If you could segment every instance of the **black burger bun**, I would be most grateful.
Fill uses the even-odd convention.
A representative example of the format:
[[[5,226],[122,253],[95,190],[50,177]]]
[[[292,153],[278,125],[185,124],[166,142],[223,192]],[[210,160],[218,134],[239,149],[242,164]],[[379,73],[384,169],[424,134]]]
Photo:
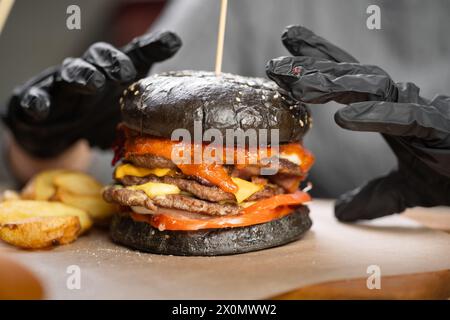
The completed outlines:
[[[295,211],[286,216],[266,223],[243,227],[216,229],[208,229],[193,231],[160,231],[147,223],[134,221],[127,213],[113,215],[111,226],[111,236],[114,242],[142,251],[158,254],[190,256],[208,256],[227,255],[243,253],[265,249],[282,245],[297,240],[303,236],[306,231],[310,229],[312,222],[309,216],[309,209],[302,205],[295,209]]]
[[[300,141],[308,129],[311,121],[307,106],[292,99],[272,81],[261,78],[252,78],[224,73],[217,77],[213,72],[191,71],[178,71],[154,75],[140,80],[126,89],[120,101],[122,113],[122,119],[126,126],[143,133],[166,138],[170,138],[174,130],[181,128],[186,129],[194,138],[194,120],[202,124],[202,131],[210,129],[218,129],[225,138],[226,129],[241,130],[254,129],[279,129],[279,143],[286,143],[294,141]],[[267,143],[271,144],[269,132],[267,136]]]

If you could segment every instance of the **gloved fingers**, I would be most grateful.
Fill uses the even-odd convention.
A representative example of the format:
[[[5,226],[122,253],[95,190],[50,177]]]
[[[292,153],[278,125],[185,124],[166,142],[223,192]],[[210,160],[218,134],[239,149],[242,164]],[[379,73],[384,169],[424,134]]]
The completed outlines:
[[[122,50],[132,61],[137,71],[138,75],[145,76],[153,64],[153,63],[163,61],[170,58],[180,49],[182,42],[178,35],[169,31],[160,31],[162,32],[151,33],[143,35],[134,39],[122,49]]]
[[[316,35],[310,30],[304,27],[296,25],[287,26],[281,37],[284,45],[291,54],[295,56],[307,56],[325,59],[336,62],[347,62],[358,63],[357,59],[352,56],[348,53],[321,37]]]
[[[50,111],[51,98],[49,92],[53,88],[55,81],[55,76],[59,71],[59,67],[55,66],[47,69],[35,76],[19,87],[15,88],[9,104],[8,113],[19,117],[23,120],[32,122],[34,123],[43,121],[48,115]]]
[[[66,100],[75,93],[88,94],[93,94],[104,86],[106,80],[104,75],[94,66],[80,58],[66,58],[59,69],[42,78],[32,86],[26,87],[20,95],[19,100],[19,105],[22,112],[29,121],[37,123],[42,122],[47,119],[51,111],[51,96],[49,93],[55,86],[55,84],[59,85],[58,89],[58,97],[65,96]]]
[[[386,176],[374,179],[361,187],[346,193],[338,198],[335,203],[335,215],[338,220],[344,222],[352,222],[357,220],[372,219],[404,211],[407,207],[407,203],[405,202],[405,198],[402,193],[405,188],[408,188],[400,174],[396,170]]]
[[[40,122],[46,119],[50,112],[50,108],[51,102],[50,97],[47,91],[37,86],[32,86],[25,90],[21,96],[19,100],[19,105],[21,110],[26,117],[33,122]]]
[[[59,71],[60,67],[59,65],[57,66],[53,66],[46,69],[37,75],[28,80],[20,86],[14,89],[14,95],[19,96],[23,94],[27,90],[31,87],[37,87],[41,88],[46,91],[50,90],[53,85],[55,76]]]
[[[337,77],[348,75],[380,75],[390,77],[388,73],[378,66],[370,65],[366,65],[355,63],[349,63],[345,62],[339,63],[328,60],[306,56],[299,56],[297,57],[280,57],[269,62],[269,67],[268,71],[275,74],[290,74],[295,76],[299,76],[317,72],[328,74]]]
[[[337,64],[330,62],[313,60],[313,58],[295,57],[281,57],[269,61],[266,67],[266,72],[269,78],[275,81],[280,87],[291,92],[294,98],[305,103],[325,103],[333,100],[340,103],[347,104],[355,102],[372,100],[381,101],[392,101],[396,99],[396,87],[390,77],[384,74],[365,74],[361,72],[370,72],[374,67],[368,66],[345,64]],[[314,69],[304,69],[297,61],[301,62],[311,63]],[[329,73],[324,73],[316,68],[320,68]],[[355,66],[356,69],[351,68]]]
[[[377,132],[389,135],[413,137],[428,141],[442,141],[449,138],[450,132],[450,118],[448,114],[445,114],[435,107],[408,103],[397,103],[377,101],[355,103],[338,110],[335,115],[335,120],[338,125],[346,129],[358,131],[366,131]]]
[[[67,58],[63,61],[61,69],[57,78],[60,83],[64,85],[64,90],[68,90],[72,93],[93,94],[97,92],[105,86],[106,80],[105,75],[93,65],[80,58]]]
[[[90,46],[87,51],[83,54],[82,58],[89,63],[96,67],[105,74],[107,78],[121,84],[127,84],[135,79],[137,72],[132,62],[128,56],[108,43],[99,42]]]
[[[449,109],[450,111],[450,96],[446,95],[437,95],[431,100],[429,104],[432,105],[443,112],[448,112]]]

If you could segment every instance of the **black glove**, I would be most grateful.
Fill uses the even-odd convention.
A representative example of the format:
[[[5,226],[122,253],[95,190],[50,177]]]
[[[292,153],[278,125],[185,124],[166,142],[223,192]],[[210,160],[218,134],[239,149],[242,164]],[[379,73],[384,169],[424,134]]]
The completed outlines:
[[[371,219],[403,211],[409,207],[419,206],[428,207],[442,205],[450,206],[450,96],[438,96],[431,101],[420,97],[418,88],[413,83],[394,83],[388,74],[380,68],[375,66],[358,64],[355,58],[307,29],[299,26],[290,26],[283,34],[282,39],[284,44],[294,57],[282,57],[269,61],[266,67],[267,75],[299,101],[316,104],[331,101],[349,105],[335,113],[335,120],[338,125],[348,130],[377,132],[381,133],[395,154],[398,160],[398,168],[387,175],[373,180],[363,186],[341,196],[335,203],[335,216],[342,221],[354,221],[360,219]]]
[[[86,139],[91,145],[105,149],[111,147],[115,133],[115,128],[120,119],[119,95],[132,83],[147,74],[153,63],[165,60],[173,56],[181,46],[181,39],[175,34],[168,31],[155,34],[147,34],[137,38],[120,50],[109,44],[101,42],[93,44],[80,58],[67,58],[61,65],[48,69],[15,90],[2,117],[18,144],[32,155],[39,157],[52,157],[59,154],[79,139]]]

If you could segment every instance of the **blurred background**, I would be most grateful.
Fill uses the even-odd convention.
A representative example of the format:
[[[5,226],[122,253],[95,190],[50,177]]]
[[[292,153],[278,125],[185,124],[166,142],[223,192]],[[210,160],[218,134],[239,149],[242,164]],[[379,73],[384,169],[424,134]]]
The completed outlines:
[[[426,2],[415,0],[388,1],[344,0],[335,1],[329,0],[229,0],[226,41],[233,41],[238,37],[247,36],[248,46],[244,43],[238,48],[225,47],[224,70],[249,75],[264,75],[264,62],[277,55],[287,55],[287,51],[282,47],[279,37],[285,26],[291,24],[301,24],[311,29],[316,33],[336,43],[364,62],[383,66],[398,81],[408,79],[415,82],[427,96],[447,91],[450,78],[450,66],[432,63],[435,59],[449,53],[448,28],[447,18],[450,13],[450,2],[445,0]],[[11,89],[48,66],[60,63],[66,56],[79,56],[94,41],[106,41],[121,47],[135,37],[155,26],[172,29],[185,39],[183,49],[169,64],[187,68],[213,69],[219,8],[219,0],[181,0],[177,1],[163,0],[42,0],[36,1],[16,0],[15,4],[0,38],[0,66],[2,73],[0,85],[0,97],[4,99],[10,94]],[[378,4],[382,10],[382,30],[369,30],[365,27],[366,9],[369,4]],[[67,7],[73,3],[81,8],[82,30],[70,30],[66,29]],[[265,47],[266,51],[272,50],[273,56],[266,56],[264,51],[257,51],[249,45],[261,39],[258,48]],[[252,57],[253,62],[237,65],[243,56]],[[203,42],[203,46],[191,51],[194,42]],[[202,52],[212,53],[205,62]],[[414,65],[409,64],[419,58],[421,62]],[[254,69],[252,67],[261,61],[265,61]],[[386,54],[391,54],[390,59],[384,59]],[[184,28],[190,19],[190,28]],[[182,59],[191,63],[181,63]],[[447,80],[438,81],[436,77]]]
[[[281,44],[280,36],[285,26],[292,24],[300,24],[343,48],[364,63],[378,65],[388,71],[395,81],[412,81],[420,87],[423,96],[430,98],[437,94],[450,92],[450,41],[448,35],[450,28],[450,0],[423,1],[415,0],[380,1],[372,0],[229,0],[223,71],[250,76],[264,76],[264,67],[268,60],[288,53]],[[219,0],[177,0],[173,1],[153,0],[95,0],[41,0],[37,1],[17,0],[0,38],[0,101],[6,101],[14,87],[49,66],[61,63],[65,57],[81,55],[92,42],[107,41],[116,46],[122,46],[134,37],[153,29],[169,29],[179,34],[183,41],[183,47],[173,59],[155,66],[151,72],[186,69],[214,70],[216,36],[219,12]],[[311,174],[311,180],[315,183],[314,193],[327,197],[333,197],[391,169],[395,164],[391,152],[379,135],[368,133],[356,133],[343,130],[334,123],[333,114],[340,106],[334,102],[323,106],[313,106],[314,127],[308,135],[305,142],[317,157],[316,164]],[[81,8],[81,30],[70,30],[66,29],[67,7],[73,3]],[[367,8],[371,3],[381,7],[381,30],[369,30],[366,26]],[[103,160],[93,165],[92,172],[103,181],[109,179],[111,169]],[[106,160],[110,154],[102,154]]]

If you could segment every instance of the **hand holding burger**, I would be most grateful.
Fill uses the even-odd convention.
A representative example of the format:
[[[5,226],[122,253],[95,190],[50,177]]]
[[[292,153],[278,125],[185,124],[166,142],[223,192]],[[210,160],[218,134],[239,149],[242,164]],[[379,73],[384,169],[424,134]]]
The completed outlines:
[[[398,158],[398,167],[386,176],[374,179],[363,186],[340,197],[335,206],[336,217],[342,221],[354,221],[360,219],[371,219],[395,213],[399,213],[410,207],[420,206],[429,207],[450,204],[450,97],[441,95],[430,101],[421,97],[418,89],[413,83],[395,83],[385,71],[376,66],[359,64],[354,57],[304,27],[292,26],[287,28],[282,37],[283,43],[294,57],[281,57],[268,62],[266,74],[284,89],[289,91],[294,98],[305,103],[317,104],[332,101],[348,105],[335,113],[335,120],[338,125],[348,130],[380,132]]]

